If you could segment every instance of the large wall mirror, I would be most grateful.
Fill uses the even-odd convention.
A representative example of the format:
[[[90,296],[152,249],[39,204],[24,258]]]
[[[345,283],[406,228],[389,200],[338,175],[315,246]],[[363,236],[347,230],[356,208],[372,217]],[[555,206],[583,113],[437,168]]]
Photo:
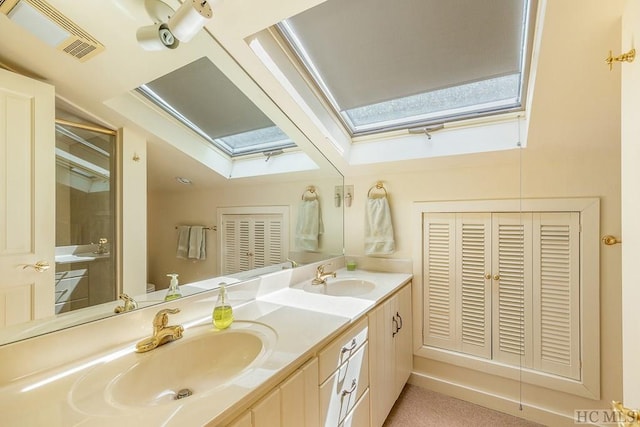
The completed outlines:
[[[51,147],[57,152],[56,206],[49,214],[56,217],[55,278],[70,278],[66,302],[43,318],[3,326],[0,336],[0,345],[113,315],[120,293],[131,293],[141,307],[163,303],[169,280],[166,274],[177,273],[181,284],[201,283],[215,277],[239,281],[278,269],[289,268],[343,254],[343,208],[334,195],[344,182],[341,174],[232,59],[205,30],[188,43],[173,51],[144,52],[135,40],[136,29],[149,21],[149,11],[144,9],[144,2],[93,2],[85,6],[57,0],[50,3],[62,13],[108,44],[103,51],[83,63],[63,56],[58,51],[29,56],[41,42],[0,13],[0,61],[16,72],[54,85],[56,93],[57,136]],[[117,262],[140,235],[118,232],[125,217],[137,216],[146,226],[146,252],[139,266],[146,283],[130,283]],[[299,244],[300,205],[313,200],[319,200],[322,225],[315,244]],[[132,186],[140,187],[140,180],[128,181],[127,169],[144,164],[146,210],[132,207],[123,201],[121,192]],[[101,285],[88,295],[80,295],[75,288],[87,276],[74,276],[79,265],[95,274],[87,279]],[[202,229],[202,253],[192,256],[189,250],[193,242],[181,240],[185,226],[190,233]],[[254,233],[236,235],[251,242],[252,247],[232,245],[234,227],[239,230],[251,221]],[[144,142],[140,151],[125,157],[131,135]],[[13,53],[18,39],[29,42],[30,48]],[[280,213],[278,229],[264,215]],[[272,242],[277,234],[281,244],[265,248],[265,240]],[[106,24],[110,21],[122,23],[117,28]],[[272,234],[265,239],[263,224]],[[85,260],[71,259],[89,254]]]

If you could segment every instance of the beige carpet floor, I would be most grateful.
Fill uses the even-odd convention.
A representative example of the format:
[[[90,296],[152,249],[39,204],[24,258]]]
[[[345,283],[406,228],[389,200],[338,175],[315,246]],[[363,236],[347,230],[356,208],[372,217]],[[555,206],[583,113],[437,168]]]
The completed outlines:
[[[461,400],[457,399],[416,386],[407,384],[390,413],[384,424],[384,427],[429,427],[433,426],[460,427],[541,427],[541,425],[530,421],[492,410]]]

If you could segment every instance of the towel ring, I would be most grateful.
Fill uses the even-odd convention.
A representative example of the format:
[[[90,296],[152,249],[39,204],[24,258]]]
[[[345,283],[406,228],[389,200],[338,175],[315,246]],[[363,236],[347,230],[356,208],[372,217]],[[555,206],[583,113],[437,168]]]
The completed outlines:
[[[367,196],[369,198],[371,198],[371,195],[372,191],[377,190],[382,190],[384,193],[384,197],[386,197],[389,195],[388,194],[382,182],[377,182],[376,184],[369,189]]]
[[[310,186],[305,189],[305,190],[302,195],[301,199],[304,201],[304,200],[309,201],[318,199],[318,195],[315,188],[316,187]]]

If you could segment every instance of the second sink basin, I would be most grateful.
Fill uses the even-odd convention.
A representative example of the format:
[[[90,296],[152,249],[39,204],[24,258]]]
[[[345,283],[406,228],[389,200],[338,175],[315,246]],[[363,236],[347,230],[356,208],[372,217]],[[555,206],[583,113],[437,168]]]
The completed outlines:
[[[186,329],[183,338],[142,354],[130,352],[91,369],[74,387],[70,397],[74,406],[85,412],[102,412],[105,403],[112,407],[128,408],[157,406],[174,402],[181,397],[192,399],[199,395],[221,389],[260,364],[270,352],[276,339],[275,331],[263,324],[248,322],[237,322],[227,330],[219,331],[209,325]]]

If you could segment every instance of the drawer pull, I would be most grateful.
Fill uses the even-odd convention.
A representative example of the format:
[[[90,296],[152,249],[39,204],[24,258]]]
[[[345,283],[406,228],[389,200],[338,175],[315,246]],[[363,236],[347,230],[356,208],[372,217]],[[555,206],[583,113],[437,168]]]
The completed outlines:
[[[396,316],[393,316],[392,319],[392,330],[393,328],[392,337],[394,337],[398,333],[399,329],[398,321],[396,318]]]
[[[353,338],[352,342],[351,343],[348,347],[346,346],[342,348],[341,353],[342,354],[349,352],[349,353],[353,351],[356,348],[357,344],[356,338]]]
[[[357,386],[357,382],[355,378],[354,380],[353,378],[350,390],[343,390],[341,394],[342,398],[352,393],[356,390]]]

